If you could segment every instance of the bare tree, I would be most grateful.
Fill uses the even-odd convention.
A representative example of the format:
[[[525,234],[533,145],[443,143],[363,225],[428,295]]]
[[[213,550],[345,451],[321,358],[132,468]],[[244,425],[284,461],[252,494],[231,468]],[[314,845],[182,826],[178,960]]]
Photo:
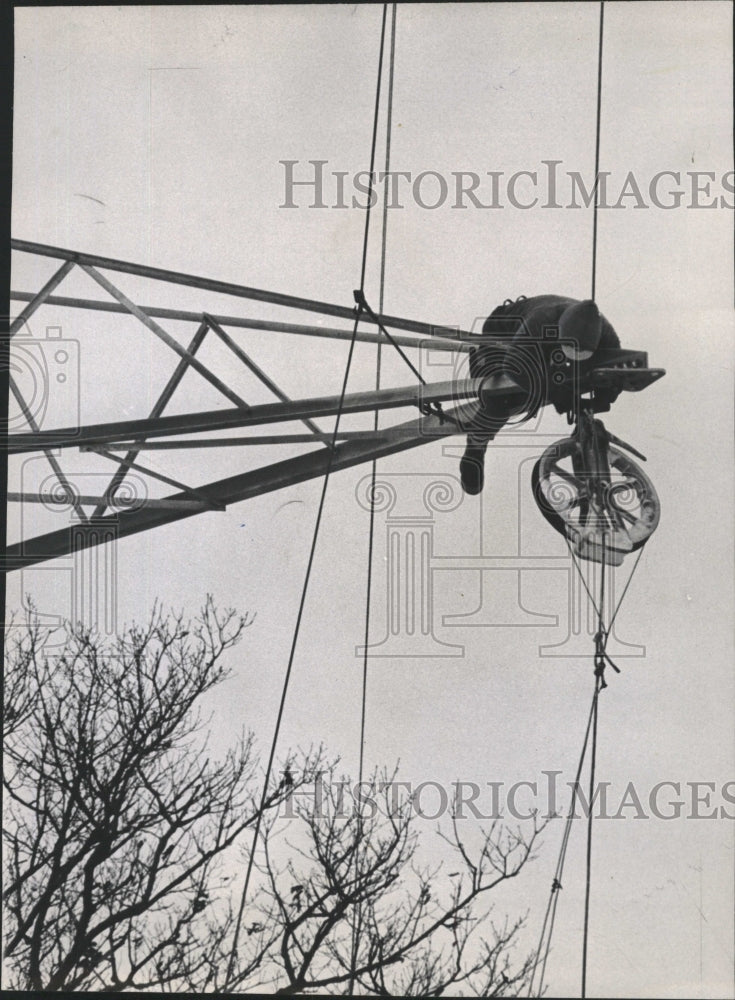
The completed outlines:
[[[45,654],[42,630],[31,620],[26,630],[11,629],[5,668],[3,721],[5,769],[4,894],[5,957],[16,987],[48,990],[176,988],[182,981],[204,989],[212,976],[212,956],[231,933],[228,880],[221,861],[238,836],[254,822],[260,806],[252,735],[244,735],[222,761],[211,761],[197,708],[201,699],[227,676],[221,656],[237,643],[249,622],[231,612],[218,614],[209,598],[199,620],[186,625],[181,616],[166,619],[156,608],[146,628],[134,627],[107,644],[85,627],[69,628],[63,651],[55,657]],[[311,778],[319,762],[319,753],[287,762],[295,787]],[[266,810],[276,807],[292,789],[275,785],[265,801]]]
[[[335,780],[334,768],[319,781],[319,801],[294,797],[293,811],[298,823],[286,826],[288,841],[277,833],[281,822],[273,815],[264,826],[258,869],[263,882],[250,909],[249,932],[256,937],[260,963],[260,984],[281,995],[315,991],[390,996],[437,996],[461,992],[479,996],[517,996],[527,986],[534,956],[511,961],[512,949],[524,919],[494,924],[481,899],[499,884],[518,875],[531,854],[541,828],[534,818],[526,835],[495,822],[486,830],[466,830],[476,844],[470,850],[460,835],[461,822],[453,814],[451,834],[439,834],[449,847],[452,872],[445,872],[441,865],[430,868],[419,865],[414,802],[409,794],[398,797],[395,776],[375,775],[362,794],[345,799],[346,779]]]
[[[59,655],[47,655],[39,625],[11,630],[5,667],[3,725],[5,744],[4,953],[14,988],[41,990],[139,990],[292,994],[317,991],[335,994],[516,996],[527,986],[533,959],[513,957],[522,918],[495,924],[484,901],[495,887],[518,875],[532,853],[540,828],[534,819],[527,835],[495,823],[486,831],[456,819],[437,845],[451,859],[450,870],[422,862],[412,797],[399,793],[395,775],[375,774],[359,794],[319,750],[290,754],[271,777],[265,797],[251,734],[243,735],[222,761],[211,760],[200,712],[202,701],[227,675],[222,656],[237,643],[249,622],[231,612],[217,613],[210,598],[194,623],[154,610],[150,622],[108,642],[82,626],[67,629],[67,641]],[[260,836],[241,921],[244,870],[249,862],[253,835],[238,839],[261,815]]]

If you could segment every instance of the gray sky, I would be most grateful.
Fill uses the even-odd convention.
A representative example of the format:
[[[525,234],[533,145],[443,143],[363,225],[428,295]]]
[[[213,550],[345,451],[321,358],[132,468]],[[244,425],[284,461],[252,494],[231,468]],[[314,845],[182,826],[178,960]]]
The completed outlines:
[[[368,165],[381,8],[337,6],[27,8],[16,11],[13,233],[17,237],[349,305],[359,280],[363,211],[309,208],[305,188],[285,210],[283,161],[328,160],[325,170],[355,173]],[[600,160],[614,205],[631,171],[647,205],[632,196],[599,214],[597,300],[626,346],[643,350],[668,376],[643,394],[624,394],[606,420],[608,428],[643,451],[662,502],[662,523],[646,549],[619,617],[614,648],[623,669],[602,697],[598,773],[618,803],[629,780],[645,795],[658,782],[714,782],[713,806],[726,805],[719,790],[733,777],[732,682],[732,210],[693,208],[689,170],[715,173],[703,202],[735,199],[721,184],[731,163],[731,6],[724,3],[606,4]],[[385,311],[467,329],[506,297],[553,292],[585,298],[590,290],[592,213],[581,208],[545,208],[544,160],[559,160],[560,203],[569,203],[568,171],[593,176],[598,14],[597,4],[405,5],[398,10],[392,143],[393,170],[481,174],[480,199],[490,201],[488,171],[501,171],[502,208],[423,208],[410,198],[388,216]],[[460,657],[374,657],[369,669],[366,759],[370,765],[400,761],[407,781],[542,781],[543,769],[573,777],[592,685],[590,658],[541,655],[538,647],[565,643],[569,596],[564,543],[537,513],[530,494],[530,468],[543,447],[568,433],[563,417],[545,412],[538,426],[506,435],[488,452],[486,492],[434,517],[434,621],[437,640],[464,648]],[[321,486],[314,482],[124,540],[117,546],[116,606],[119,623],[146,616],[155,597],[194,614],[207,594],[258,617],[232,662],[236,673],[214,710],[221,744],[244,722],[270,740]],[[732,996],[733,820],[637,820],[596,825],[589,990],[611,996]],[[356,774],[366,569],[368,515],[355,499],[363,467],[334,475],[331,482],[280,743],[282,748],[322,741]],[[174,356],[132,319],[46,307],[30,323],[33,338],[57,324],[80,357],[78,389],[50,400],[45,426],[145,416],[174,366]],[[239,330],[237,338],[292,397],[338,392],[346,357],[345,344]],[[573,835],[548,979],[551,996],[578,990],[584,839],[581,822]],[[461,438],[391,457],[380,465],[413,516],[422,514],[422,488],[432,479],[456,478]],[[146,455],[149,466],[195,485],[297,452],[290,448]],[[116,285],[140,303],[303,321],[309,317],[113,274]],[[548,829],[539,858],[499,905],[530,912],[527,948],[536,941],[562,831],[559,821]],[[69,615],[72,587],[68,561],[10,576],[9,608],[29,591],[44,614]],[[170,406],[170,413],[231,406],[191,371]],[[200,356],[253,403],[268,396],[213,343]],[[385,519],[376,533],[374,642],[386,635]],[[650,204],[648,181],[661,170],[681,173],[682,203],[670,211]],[[539,206],[523,211],[508,202],[507,176],[522,170],[538,172]],[[63,461],[89,493],[103,490],[108,463],[68,452]],[[13,286],[35,292],[56,265],[18,254]],[[472,569],[471,558],[515,555],[538,561],[524,573]],[[368,388],[374,378],[374,347],[359,345],[349,389]],[[26,535],[58,526],[59,513],[35,509],[23,515]],[[10,468],[27,489],[48,474],[41,458]],[[87,276],[73,273],[58,293],[103,297]],[[410,373],[384,351],[384,384],[409,384]],[[367,282],[368,299],[377,307],[377,212]],[[169,323],[166,328],[185,344],[193,325]],[[585,636],[560,651],[587,653],[592,640]],[[529,178],[518,182],[518,200],[533,197]],[[631,560],[615,577],[621,590]]]

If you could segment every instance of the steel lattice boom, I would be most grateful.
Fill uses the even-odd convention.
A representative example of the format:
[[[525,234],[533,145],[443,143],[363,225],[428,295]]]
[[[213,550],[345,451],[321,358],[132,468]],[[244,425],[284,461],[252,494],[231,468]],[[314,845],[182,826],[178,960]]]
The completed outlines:
[[[73,507],[77,521],[62,528],[9,545],[1,567],[6,570],[28,566],[199,513],[224,510],[228,505],[325,474],[333,435],[315,425],[313,418],[409,406],[423,409],[477,396],[478,380],[417,385],[348,394],[341,404],[338,395],[291,400],[224,327],[342,340],[352,339],[352,330],[205,312],[139,305],[117,287],[106,272],[133,275],[189,288],[354,321],[355,308],[341,306],[20,240],[12,240],[13,250],[63,262],[38,292],[12,291],[11,299],[26,304],[9,326],[12,339],[44,305],[133,316],[178,356],[178,363],[148,416],[102,424],[53,428],[38,425],[11,374],[11,390],[29,430],[8,436],[10,454],[45,453],[58,485],[54,496],[18,491],[8,493],[9,502],[52,505],[54,501]],[[307,445],[304,454],[195,487],[141,465],[137,460],[141,451],[154,448],[179,450],[278,443]],[[443,419],[429,413],[378,432],[342,431],[337,435],[331,466],[336,471],[455,433],[466,417],[462,408],[450,410]],[[251,406],[196,356],[208,334],[214,334],[231,352],[276,398],[275,402]],[[397,317],[362,315],[365,325],[392,327],[392,340],[404,347],[421,347],[421,337],[432,337],[432,350],[469,351],[468,332]],[[78,494],[58,459],[59,450],[72,448],[96,453],[118,465],[102,495]],[[235,407],[170,416],[163,413],[190,367]],[[121,489],[131,469],[176,488],[176,492],[164,498],[127,502]],[[229,438],[185,439],[181,435],[253,427],[294,420],[302,421],[306,432]],[[55,295],[57,289],[76,268],[86,273],[109,296],[108,300]],[[197,322],[198,328],[185,348],[158,323],[167,319]],[[355,340],[376,344],[386,342],[382,333],[358,328]],[[499,379],[495,390],[504,394],[518,389],[511,381]]]
[[[72,507],[77,520],[64,528],[22,540],[7,548],[1,569],[22,568],[204,512],[225,510],[228,505],[336,471],[468,430],[480,398],[519,396],[519,384],[506,374],[429,383],[408,363],[421,381],[406,386],[292,400],[224,327],[368,342],[418,348],[430,343],[432,350],[465,352],[482,339],[466,331],[359,309],[359,320],[378,327],[378,333],[358,328],[354,331],[196,311],[138,305],[115,285],[106,272],[129,274],[187,288],[355,321],[356,308],[342,306],[13,239],[13,250],[63,262],[37,293],[11,292],[11,299],[27,303],[9,327],[12,339],[40,308],[50,306],[130,315],[178,356],[178,362],[148,416],[82,426],[40,427],[11,374],[10,388],[29,430],[8,437],[9,454],[44,453],[55,476],[54,496],[23,490],[9,493],[9,501]],[[228,448],[243,456],[242,446],[298,444],[316,447],[292,457],[194,487],[139,463],[139,454],[145,450],[190,451],[205,448]],[[577,384],[579,392],[616,382],[622,389],[639,390],[664,373],[648,367],[645,352],[617,350],[598,353],[606,357]],[[208,333],[213,335],[247,369],[277,400],[252,406],[197,357]],[[78,494],[57,458],[63,449],[90,452],[117,465],[103,494]],[[163,414],[188,369],[192,369],[231,403],[229,408],[170,415]],[[314,421],[321,417],[402,408],[419,408],[420,417],[370,431],[323,431]],[[177,490],[165,498],[125,501],[123,489],[131,469]],[[95,282],[113,301],[54,295],[56,289],[77,268]],[[189,438],[185,435],[254,428],[292,421],[302,422],[306,431],[229,437]],[[198,326],[186,348],[157,322],[165,319],[195,321]],[[494,338],[493,345],[503,351],[503,343]],[[445,411],[441,406],[452,401],[456,405]]]

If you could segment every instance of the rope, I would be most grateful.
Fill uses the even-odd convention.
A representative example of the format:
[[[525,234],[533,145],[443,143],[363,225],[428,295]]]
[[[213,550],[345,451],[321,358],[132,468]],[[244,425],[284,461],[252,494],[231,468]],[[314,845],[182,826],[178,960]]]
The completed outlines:
[[[366,723],[367,684],[369,647],[375,519],[374,499],[377,471],[377,459],[371,461],[371,478],[367,565],[366,598],[363,663],[361,696],[358,780],[361,786],[364,775],[364,758]],[[384,308],[384,301],[387,247],[387,222],[388,190],[391,150],[392,112],[394,81],[396,21],[397,5],[393,3],[392,8],[386,120],[385,181],[385,196],[383,200],[381,246],[379,290],[379,311],[382,316]],[[360,909],[358,904],[352,929],[350,978],[346,995],[353,996],[355,987],[358,946],[358,931],[360,920]],[[382,341],[377,344],[375,389],[379,391],[381,380]],[[380,410],[374,411],[373,430],[378,431]],[[359,864],[358,851],[356,853],[356,868]],[[361,818],[358,813],[358,822],[361,830]],[[370,312],[368,307],[363,295],[363,302]],[[394,346],[401,350],[393,340]],[[382,323],[377,325],[382,329]]]
[[[427,385],[426,381],[410,359],[381,322],[380,318],[373,311],[363,296],[361,303],[362,306],[377,326],[379,330],[394,347],[416,377],[422,384]]]
[[[616,618],[621,605],[627,593],[629,587],[639,563],[643,552],[643,546],[641,546],[630,574],[621,596],[614,610],[609,624],[607,628],[607,636],[611,633]]]
[[[562,887],[562,878],[577,796],[592,723],[596,693],[590,708],[581,752],[573,785],[569,811],[566,822],[558,859],[537,951],[537,958],[532,970],[531,980],[529,986],[529,997],[533,997],[533,984],[537,968],[541,963],[541,971],[537,997],[542,995],[546,964],[550,948],[558,898],[558,892]],[[545,951],[542,963],[539,961],[547,926],[549,927]]]
[[[602,688],[602,680],[598,675],[595,682],[595,690],[593,698],[592,725],[591,758],[590,765],[587,837],[585,899],[583,930],[583,945],[581,995],[582,1000],[586,998],[589,916],[591,884],[592,832],[594,811],[593,807],[594,801],[597,740],[598,711],[599,693]]]
[[[607,640],[611,632],[618,613],[629,588],[643,553],[643,545],[639,550],[632,569],[621,595],[615,607],[608,626],[602,631],[604,643],[598,651],[605,655],[605,647]],[[589,598],[595,613],[599,616],[600,610],[586,582],[580,565],[575,556],[569,540],[565,534],[565,540],[573,563],[576,569],[582,584]]]
[[[364,293],[369,232],[372,204],[372,187],[374,172],[381,84],[382,80],[382,73],[387,12],[387,4],[383,4],[378,72],[374,109],[369,174],[371,190],[367,205],[363,243],[360,282],[360,293]]]
[[[376,315],[365,299],[364,294],[356,292],[355,296],[358,303],[366,312],[377,326],[379,330],[396,349],[401,357],[422,385],[428,384],[418,370],[381,322],[380,317]],[[427,415],[433,414],[438,417],[443,424],[447,419],[459,427],[459,422],[453,417],[444,413],[440,402],[426,402],[417,404],[422,412]]]
[[[604,676],[605,660],[595,655],[595,689],[593,698],[592,721],[592,733],[588,809],[586,864],[585,905],[584,912],[581,999],[585,1000],[586,996],[589,918],[591,882],[592,840],[593,826],[597,737],[598,711],[599,693],[605,685]],[[604,636],[604,643],[608,637],[604,627],[603,615],[605,592],[606,542],[606,533],[602,532],[602,556],[600,590],[600,602],[598,616],[598,636]]]
[[[576,569],[582,584],[586,592],[596,614],[599,616],[600,610],[588,586],[580,565],[576,558],[568,537],[565,533],[565,540],[573,563]]]
[[[550,947],[559,889],[561,889],[560,871],[565,858],[577,789],[591,728],[591,747],[587,833],[581,988],[581,999],[585,1000],[587,988],[588,949],[592,862],[592,845],[598,724],[599,694],[606,685],[604,674],[606,663],[619,672],[605,651],[613,625],[639,563],[642,552],[641,548],[622,594],[614,610],[607,629],[604,624],[606,550],[606,533],[603,531],[599,606],[596,604],[567,538],[567,543],[573,563],[597,615],[597,632],[595,636],[594,674],[595,682],[592,704],[572,798],[572,809],[567,820],[557,870],[545,916],[537,953],[537,960],[532,972],[529,996],[532,996],[533,983],[547,925],[549,930],[541,971],[538,996],[541,996],[547,959]],[[596,291],[597,251],[601,120],[602,65],[604,31],[604,0],[600,0],[597,90],[593,224],[591,297],[594,302]]]
[[[337,438],[359,324],[363,310],[358,302],[349,349],[327,463],[299,605],[281,697],[267,765],[259,809],[257,813],[254,832],[226,975],[224,989],[231,980],[245,905],[254,863],[255,852],[267,799],[269,782],[272,771],[301,624],[317,543],[328,485],[333,463],[334,449]],[[376,141],[385,34],[386,12],[385,6],[383,13],[370,159],[370,171],[371,185],[374,172]],[[363,293],[366,267],[367,249],[372,198],[368,198],[366,214],[361,273],[360,294]]]
[[[361,710],[358,780],[362,782],[364,774],[364,757],[368,652],[374,541],[375,511],[371,502],[369,523],[367,594],[366,605]],[[392,10],[387,107],[385,173],[385,186],[387,194],[391,157],[392,106],[393,100],[397,3],[392,3]],[[379,310],[382,315],[384,304],[387,245],[387,208],[388,200],[386,196],[383,203],[380,281],[379,288]],[[382,343],[378,342],[377,348],[375,389],[379,391],[381,382],[381,365]],[[373,459],[371,466],[371,499],[374,494],[377,471],[377,460]],[[377,408],[374,413],[373,430],[378,430],[380,412]]]
[[[562,887],[561,880],[581,773],[591,729],[592,741],[586,870],[585,907],[583,950],[583,974],[582,997],[584,998],[586,989],[587,949],[590,892],[591,888],[591,855],[592,809],[595,776],[599,693],[605,687],[604,670],[606,663],[619,671],[606,652],[606,646],[618,613],[629,588],[642,556],[643,548],[640,549],[628,579],[607,626],[604,625],[604,617],[606,550],[606,536],[603,535],[603,559],[600,586],[600,601],[598,606],[585,583],[580,566],[570,548],[573,561],[597,614],[598,629],[595,638],[595,688],[573,790],[569,816],[566,823],[558,860],[539,940],[536,960],[533,966],[528,997],[534,997],[533,987],[537,968],[541,966],[540,979],[536,996],[541,996],[558,901],[558,892]]]
[[[603,36],[604,20],[604,0],[601,0],[600,6],[598,56],[597,102],[596,119],[596,136],[595,159],[594,187],[595,197],[593,207],[592,273],[591,290],[591,299],[595,301],[596,287],[597,237],[598,219],[599,189],[600,136],[601,132],[601,103]]]
[[[595,780],[599,693],[605,687],[604,672],[606,663],[619,671],[606,652],[606,646],[616,618],[640,561],[644,548],[640,549],[628,579],[607,626],[604,625],[604,616],[606,549],[606,534],[602,533],[602,563],[599,606],[594,600],[582,574],[582,570],[571,549],[570,553],[576,569],[597,613],[597,632],[595,636],[595,686],[581,754],[573,788],[569,814],[566,823],[558,860],[539,940],[536,960],[532,970],[528,997],[534,997],[533,987],[537,968],[541,966],[539,984],[535,995],[541,997],[547,961],[550,949],[563,870],[580,779],[590,734],[592,731],[592,742],[590,772],[585,891],[585,905],[583,937],[582,982],[581,996],[584,1000],[586,991],[588,944],[589,906],[591,888],[591,855],[594,784]]]

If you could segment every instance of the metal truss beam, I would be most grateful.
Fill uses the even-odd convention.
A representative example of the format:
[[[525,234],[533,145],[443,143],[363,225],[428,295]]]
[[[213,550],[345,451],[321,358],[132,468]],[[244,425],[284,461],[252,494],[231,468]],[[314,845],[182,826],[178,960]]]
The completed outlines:
[[[468,405],[444,415],[436,404],[476,397],[480,390],[504,396],[517,393],[516,383],[500,377],[489,383],[474,379],[420,385],[291,400],[224,328],[231,327],[384,344],[389,334],[361,329],[350,330],[137,305],[109,279],[110,271],[328,316],[354,322],[358,314],[356,308],[319,301],[14,239],[12,249],[63,262],[37,294],[12,293],[14,299],[27,303],[10,326],[16,333],[43,304],[132,315],[179,356],[179,362],[147,418],[41,431],[13,386],[31,430],[9,437],[10,452],[45,451],[62,489],[50,497],[43,493],[18,492],[8,495],[11,501],[72,506],[80,519],[59,530],[11,545],[0,565],[5,569],[28,566],[203,512],[224,510],[228,504],[369,461],[461,431],[472,416]],[[197,488],[136,463],[139,452],[148,447],[220,447],[233,444],[302,443],[317,445],[318,449]],[[251,407],[196,357],[208,329],[277,397],[277,402]],[[441,351],[467,351],[482,339],[460,330],[392,316],[377,315],[367,307],[360,313],[361,325],[378,325],[412,335],[392,334],[390,338],[399,347],[427,347]],[[50,451],[72,447],[92,451],[117,466],[103,495],[77,495]],[[193,368],[237,407],[166,417],[163,412],[188,368]],[[417,405],[426,415],[379,431],[341,431],[337,436],[318,427],[312,418],[393,408]],[[310,434],[263,434],[246,438],[182,440],[182,435],[302,420]],[[163,499],[116,497],[131,468],[181,491]],[[114,301],[102,301],[53,295],[56,288],[75,266],[89,275]],[[198,322],[198,328],[187,349],[158,324],[158,318]],[[173,440],[151,442],[147,439],[173,436]],[[94,505],[94,514],[88,515],[82,505]],[[112,454],[109,446],[126,454]]]
[[[60,494],[11,493],[8,500],[73,506],[81,522],[11,545],[0,562],[2,570],[26,567],[205,512],[222,511],[229,505],[424,444],[466,430],[476,417],[478,396],[483,405],[495,397],[525,400],[525,392],[507,375],[435,383],[291,400],[223,327],[279,332],[335,339],[385,343],[387,338],[400,347],[427,347],[442,351],[468,351],[487,339],[469,332],[386,315],[376,315],[363,301],[360,322],[417,334],[430,340],[382,332],[357,331],[136,305],[100,271],[112,271],[355,322],[358,312],[353,308],[19,240],[10,241],[13,249],[64,262],[37,294],[11,293],[11,298],[28,303],[10,326],[11,336],[44,304],[132,315],[180,356],[179,363],[147,418],[41,431],[11,378],[11,388],[26,417],[30,432],[8,436],[8,450],[16,454],[44,450],[62,488]],[[195,488],[136,463],[142,450],[286,444],[315,444],[317,449]],[[195,357],[207,331],[211,330],[279,400],[251,407]],[[640,390],[664,372],[648,368],[645,353],[618,350],[598,353],[594,370],[580,371],[576,394],[599,386]],[[98,454],[118,466],[103,496],[77,496],[50,449],[73,448]],[[162,414],[187,369],[192,367],[237,407],[168,416]],[[372,411],[407,406],[420,407],[424,416],[378,430],[329,432],[319,429],[313,418]],[[131,468],[181,491],[162,499],[114,497]],[[115,300],[111,302],[52,295],[75,265],[85,272]],[[185,434],[197,434],[301,420],[311,433],[271,433],[239,437],[184,438]],[[198,329],[187,350],[156,322],[156,318],[198,322]],[[475,401],[443,413],[436,404],[466,399]],[[492,337],[493,347],[503,351],[510,345]],[[82,504],[97,505],[90,518]]]
[[[21,240],[13,239],[11,243],[12,249],[47,257],[70,261],[76,264],[121,272],[238,297],[351,320],[355,318],[354,308],[236,284],[100,256]],[[471,333],[448,327],[440,326],[393,316],[362,313],[362,319],[367,323],[381,323],[386,326],[431,337],[442,337],[452,339],[472,337]]]
[[[330,443],[334,436],[333,432],[321,430],[318,434],[294,433],[267,435],[250,435],[246,437],[236,437],[201,439],[176,439],[168,441],[146,441],[135,446],[144,451],[154,451],[192,449],[202,449],[241,446],[255,446],[321,442]],[[385,426],[382,430],[347,431],[339,429],[336,440],[361,440],[374,439],[383,435],[395,438],[411,436],[411,432],[405,430],[402,425]],[[132,447],[132,442],[110,442],[105,445],[105,450],[109,452],[121,451]],[[93,445],[84,450],[97,450]]]
[[[273,321],[218,314],[211,314],[222,326],[349,341],[354,337],[350,330]],[[48,295],[44,301],[49,305],[112,313],[124,314],[129,311],[117,303],[85,298]],[[185,321],[198,322],[201,318],[201,312],[162,307],[139,306],[140,311],[149,317]],[[476,343],[481,342],[478,335],[472,335],[469,342],[465,340],[450,340],[439,337],[433,338],[430,345],[432,351],[469,352]],[[418,348],[427,346],[425,340],[393,333],[393,341],[404,347]],[[381,334],[359,329],[354,338],[361,342],[386,344],[386,338]],[[31,293],[11,291],[10,300],[30,302],[36,297]]]
[[[449,411],[444,420],[435,415],[426,415],[398,426],[407,434],[400,437],[381,431],[372,439],[344,441],[332,450],[323,448],[261,468],[223,479],[197,488],[197,494],[214,504],[226,506],[324,475],[329,470],[335,472],[458,433],[458,426],[465,426],[472,416],[473,407],[461,406]],[[116,539],[158,527],[194,515],[194,509],[164,509],[158,506],[110,514],[83,525],[73,525],[10,546],[0,566],[5,570],[18,569],[104,543],[112,535]],[[190,499],[187,493],[179,493],[165,499],[171,502]]]
[[[482,388],[483,397],[517,395],[519,390],[518,384],[503,375],[492,378],[493,388],[487,387],[490,380],[470,379],[347,394],[343,399],[337,395],[258,405],[246,412],[236,409],[205,411],[197,413],[106,423],[80,428],[66,428],[52,431],[17,434],[8,437],[8,450],[12,453],[28,452],[46,447],[63,448],[99,445],[127,438],[146,438],[177,434],[219,430],[333,415],[340,411],[344,414],[407,406],[422,406],[427,404],[476,397]]]

